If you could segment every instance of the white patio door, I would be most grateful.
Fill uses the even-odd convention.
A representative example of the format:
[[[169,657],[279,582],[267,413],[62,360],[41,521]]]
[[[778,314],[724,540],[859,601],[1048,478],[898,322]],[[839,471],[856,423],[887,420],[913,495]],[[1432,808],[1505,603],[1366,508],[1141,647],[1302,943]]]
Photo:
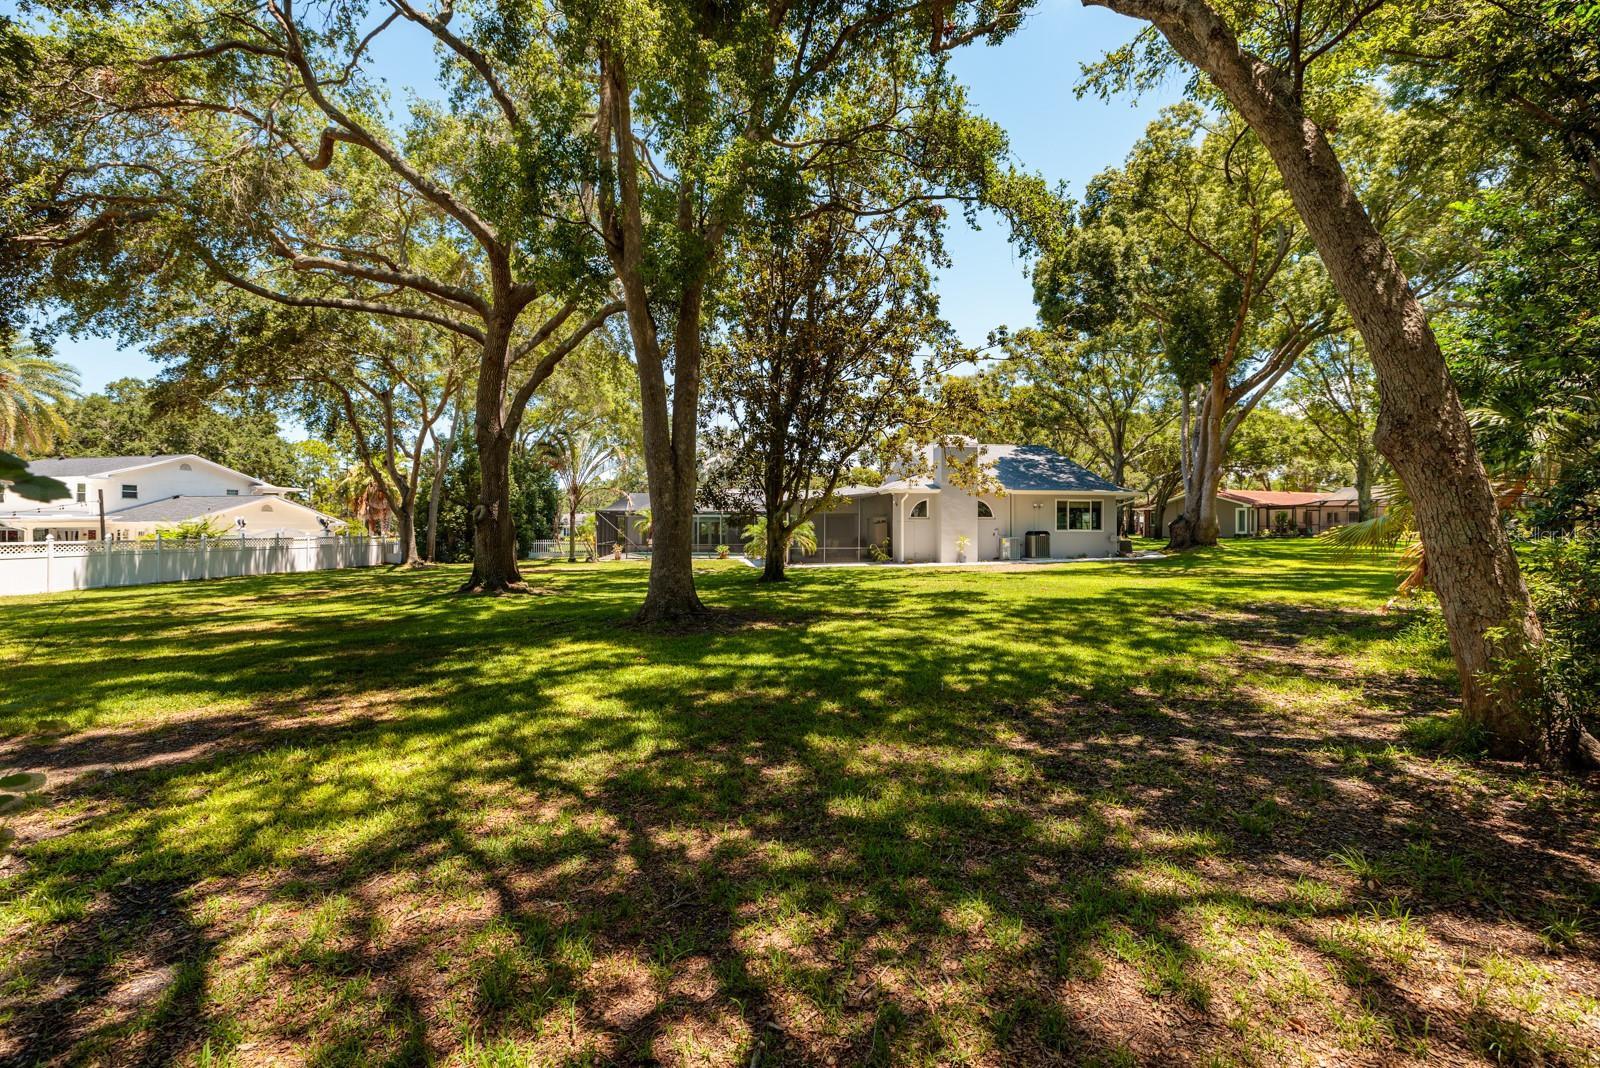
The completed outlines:
[[[1004,535],[1002,523],[999,518],[1001,505],[996,501],[979,500],[977,508],[976,534],[975,541],[975,560],[1001,560],[1001,540]]]

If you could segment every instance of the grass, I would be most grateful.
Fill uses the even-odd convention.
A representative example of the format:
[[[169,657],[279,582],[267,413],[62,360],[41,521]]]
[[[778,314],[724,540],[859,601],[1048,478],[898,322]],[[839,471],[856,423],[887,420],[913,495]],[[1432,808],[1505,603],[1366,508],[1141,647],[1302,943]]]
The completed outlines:
[[[804,570],[774,590],[738,564],[700,567],[701,595],[724,612],[707,627],[668,633],[629,626],[647,574],[640,564],[534,565],[537,598],[453,598],[458,570],[328,572],[6,601],[0,643],[0,766],[45,771],[50,781],[18,818],[19,854],[0,862],[0,1062],[400,1065],[761,1064],[1521,1063],[1591,1065],[1600,1042],[1597,806],[1587,788],[1474,758],[1451,723],[1452,668],[1429,616],[1378,613],[1393,588],[1388,564],[1335,557],[1313,543],[1249,542],[1157,562],[1001,570]]]

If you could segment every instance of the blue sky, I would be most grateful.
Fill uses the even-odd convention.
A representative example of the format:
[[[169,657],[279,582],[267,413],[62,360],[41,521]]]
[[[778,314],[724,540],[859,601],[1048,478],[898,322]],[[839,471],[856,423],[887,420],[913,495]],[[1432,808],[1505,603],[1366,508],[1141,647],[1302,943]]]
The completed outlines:
[[[1022,166],[1041,173],[1052,183],[1064,180],[1075,195],[1096,172],[1120,160],[1161,106],[1178,98],[1181,88],[1176,82],[1140,100],[1120,98],[1107,103],[1093,97],[1078,100],[1073,93],[1082,65],[1130,39],[1138,24],[1100,8],[1083,8],[1074,0],[1044,0],[1021,30],[1000,46],[967,47],[954,56],[954,69],[968,87],[972,106],[1007,130],[1015,157]],[[968,345],[981,345],[994,327],[1032,324],[1034,313],[1024,263],[1009,244],[1005,228],[995,221],[975,231],[956,217],[947,241],[953,264],[940,275],[938,286],[945,315]],[[118,377],[152,375],[157,367],[139,348],[122,348],[115,338],[61,338],[58,354],[80,370],[84,391],[91,391]],[[434,94],[431,53],[419,30],[395,36],[376,66],[400,98],[407,91]],[[12,8],[11,0],[0,0],[0,13]]]

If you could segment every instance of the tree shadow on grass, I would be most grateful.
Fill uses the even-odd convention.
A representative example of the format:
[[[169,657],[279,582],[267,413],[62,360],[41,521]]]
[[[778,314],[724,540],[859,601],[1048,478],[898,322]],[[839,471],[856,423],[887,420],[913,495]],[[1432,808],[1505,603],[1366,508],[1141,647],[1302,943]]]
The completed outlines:
[[[125,651],[120,683],[177,703],[201,687],[227,701],[274,688],[271,706],[193,714],[184,731],[152,723],[10,745],[4,760],[59,771],[61,820],[42,807],[6,888],[23,913],[5,1004],[6,1059],[39,1064],[87,1056],[161,1064],[259,1042],[315,1064],[420,1063],[432,1059],[799,1064],[1172,1060],[1172,1050],[1243,1059],[1258,1043],[1382,1061],[1418,1034],[1438,1062],[1470,1060],[1498,1041],[1557,1059],[1579,1045],[1583,1025],[1517,1015],[1500,1000],[1430,995],[1408,921],[1462,957],[1519,954],[1556,913],[1594,899],[1593,805],[1500,804],[1433,763],[1390,751],[1394,722],[1344,716],[1316,729],[1286,719],[1267,696],[1217,688],[1216,655],[1285,656],[1330,625],[1319,613],[1268,609],[1258,632],[1157,576],[1107,571],[1114,597],[1019,576],[811,574],[775,600],[757,599],[743,574],[712,573],[703,584],[737,611],[759,604],[787,625],[679,635],[621,629],[643,574],[587,574],[569,598],[436,609],[425,602],[431,574],[388,585],[318,584],[384,601],[279,618],[264,585],[190,619],[181,651],[170,628],[86,621],[87,657]],[[122,1014],[114,992],[151,971],[171,977],[153,993],[190,1020]],[[1584,934],[1550,967],[1560,993],[1591,972],[1593,943]],[[90,706],[114,701],[119,680],[84,669],[75,691]],[[63,701],[47,666],[28,664],[21,677]],[[1418,685],[1419,711],[1448,704],[1448,694]],[[285,719],[285,690],[319,712]],[[1346,1036],[1339,1018],[1371,1019]]]

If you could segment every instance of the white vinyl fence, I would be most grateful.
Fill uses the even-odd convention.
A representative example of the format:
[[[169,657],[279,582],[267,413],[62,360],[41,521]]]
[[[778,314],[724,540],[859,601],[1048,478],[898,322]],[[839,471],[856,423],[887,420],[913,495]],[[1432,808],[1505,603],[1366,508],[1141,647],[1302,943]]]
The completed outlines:
[[[89,588],[122,587],[166,582],[370,566],[398,562],[398,543],[392,540],[352,537],[297,537],[251,538],[226,536],[188,540],[169,538],[147,541],[0,543],[0,596],[46,593]]]

